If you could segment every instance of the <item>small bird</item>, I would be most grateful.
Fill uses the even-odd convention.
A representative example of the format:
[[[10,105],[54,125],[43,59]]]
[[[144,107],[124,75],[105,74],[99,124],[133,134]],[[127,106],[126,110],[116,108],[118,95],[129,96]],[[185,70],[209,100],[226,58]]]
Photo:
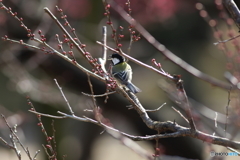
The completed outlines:
[[[112,70],[111,73],[116,80],[117,80],[118,84],[120,83],[120,85],[125,86],[132,92],[135,94],[139,92],[141,92],[142,91],[131,82],[132,80],[132,70],[130,65],[126,62],[124,57],[116,53],[115,53],[111,55],[110,56],[111,60],[113,64]]]

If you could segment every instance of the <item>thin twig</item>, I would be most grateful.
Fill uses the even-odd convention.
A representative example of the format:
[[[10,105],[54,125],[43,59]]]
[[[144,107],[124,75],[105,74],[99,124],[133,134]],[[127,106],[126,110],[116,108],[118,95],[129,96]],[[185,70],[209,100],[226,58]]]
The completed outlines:
[[[52,137],[54,146],[53,144],[53,146],[54,148],[53,147],[54,152],[54,156],[57,157],[57,149],[56,136],[56,131],[54,127],[54,121],[53,119],[51,124],[52,128]]]
[[[64,33],[64,34],[68,35],[67,36],[75,46],[79,52],[84,54],[85,53],[84,51],[79,45],[68,32],[62,25],[58,20],[53,14],[46,6],[44,9],[44,10],[57,24],[59,27]]]
[[[193,119],[191,111],[191,107],[190,105],[185,91],[183,87],[183,90],[178,92],[180,92],[180,95],[182,92],[183,96],[182,102],[185,107],[186,111],[187,119],[188,119],[191,130],[193,133],[196,131],[196,127]]]
[[[167,104],[165,103],[164,102],[161,106],[156,109],[152,110],[147,110],[146,108],[146,112],[154,112],[158,111],[165,105]]]
[[[40,152],[40,150],[36,151],[36,152],[33,158],[35,160],[37,156]]]
[[[107,27],[105,26],[103,26],[102,31],[102,36],[103,34],[102,41],[102,42],[105,46],[103,46],[102,47],[102,57],[103,63],[105,66],[107,59],[107,48],[105,47],[107,45]]]
[[[46,117],[57,119],[64,119],[67,117],[63,116],[56,116],[48,114],[41,113],[36,111],[29,110],[29,112],[33,113],[37,115],[40,115]]]
[[[239,156],[240,156],[240,152],[232,148],[228,147],[226,148],[228,149],[233,152],[234,152]]]
[[[93,86],[91,82],[89,74],[87,74],[89,87],[90,87],[91,94],[94,95]],[[96,109],[98,107],[97,104],[96,100],[94,96],[91,96],[94,104],[94,108]]]
[[[45,41],[44,43],[38,39],[36,38],[34,38],[35,42],[36,40],[37,42],[42,44],[49,48],[52,51],[44,51],[47,52],[56,53],[56,55],[60,56],[62,58],[72,64],[72,60],[65,55],[64,55],[56,50],[48,44]],[[78,68],[85,73],[87,73],[99,80],[103,82],[106,82],[106,78],[104,78],[90,71],[82,66],[78,63],[74,63],[77,68]],[[35,46],[25,43],[20,40],[21,41],[14,40],[7,38],[3,37],[2,39],[7,41],[11,41],[9,42],[20,44],[27,47],[42,51],[42,48]]]
[[[89,62],[89,64],[95,68],[99,74],[105,75],[107,75],[106,74],[100,66],[99,68],[99,64],[101,66],[91,55],[90,53],[85,50],[87,49],[82,48],[78,42],[81,42],[78,40],[76,41],[64,27],[54,15],[46,6],[44,9],[44,10],[55,22],[64,33],[69,39],[79,52],[82,53],[83,57]],[[72,62],[76,65],[80,65],[75,61]],[[105,80],[106,78],[106,76],[103,78],[102,77],[100,78]],[[87,72],[92,75],[92,71],[91,73]]]
[[[228,100],[226,108],[226,116],[225,129],[225,138],[227,134],[227,130],[228,116],[229,107],[231,100],[231,87],[228,91]]]
[[[82,93],[83,95],[91,97],[96,97],[94,98],[99,97],[101,97],[108,96],[108,95],[116,93],[116,91],[111,91],[113,92],[107,92],[103,94],[97,95],[88,94],[83,92]]]
[[[240,37],[240,35],[237,35],[237,36],[230,38],[226,40],[220,41],[214,43],[212,44],[217,45],[221,43],[225,43],[232,40],[237,38]]]
[[[20,151],[17,147],[16,143],[14,139],[15,136],[11,133],[9,136],[10,138],[10,140],[13,146],[15,152],[19,160],[23,159],[21,158],[22,156]]]
[[[51,156],[52,158],[56,158],[56,154],[53,147],[52,148],[52,143],[49,138],[51,137],[49,137],[44,125],[43,124],[42,119],[40,114],[37,114],[35,113],[37,116],[39,122],[38,125],[40,128],[41,126],[41,130],[45,137],[46,137],[47,143],[46,147],[49,149],[50,153],[49,154],[47,150],[44,150],[48,153],[47,154],[51,160]],[[29,98],[26,100],[28,101],[28,105],[32,106],[31,107],[31,109],[29,111],[34,113],[34,110],[36,112],[35,108],[33,104],[33,102],[32,104]],[[48,155],[51,153],[52,156]]]
[[[30,153],[24,146],[22,142],[21,142],[19,138],[15,132],[8,123],[4,115],[2,113],[1,115],[2,117],[5,122],[5,123],[9,129],[11,133],[12,138],[10,138],[13,144],[15,149],[14,149],[19,159],[19,157],[21,157],[19,150],[18,150],[14,140],[15,138],[17,141],[17,143],[19,143],[21,147],[27,155],[30,160],[32,160]]]
[[[172,109],[176,112],[188,123],[189,123],[188,119],[178,110],[176,108],[172,107]]]
[[[105,74],[106,79],[107,77],[108,73],[105,66],[107,61],[107,48],[104,46],[102,46],[102,57],[97,59],[99,60],[98,61],[101,66],[101,67]],[[105,45],[107,45],[107,27],[105,26],[103,26],[102,31],[102,43]]]
[[[46,153],[48,158],[50,159],[51,155],[49,154],[47,149],[43,143],[42,146],[44,149],[45,153]]]
[[[65,21],[65,25],[67,25],[70,29],[74,36],[74,41],[75,39],[77,43],[81,45],[82,44],[77,34],[76,33],[75,28],[73,28],[70,24],[67,19],[67,17],[68,16],[64,15],[62,8],[61,10],[57,5],[56,7],[57,11],[61,14],[61,18]]]
[[[6,146],[7,146],[11,149],[14,149],[14,147],[7,143],[9,142],[5,141],[1,136],[0,139]]]
[[[62,96],[67,104],[69,110],[72,115],[74,115],[74,113],[71,106],[70,105],[65,95],[62,90],[62,89],[58,83],[56,79],[54,79],[55,82],[60,91]]]
[[[178,90],[178,95],[179,99],[181,102],[181,104],[184,108],[186,112],[187,117],[192,133],[195,133],[196,132],[196,128],[192,115],[191,111],[191,107],[189,103],[187,95],[185,89],[184,90],[183,80],[182,80],[180,75],[174,75],[174,81]]]

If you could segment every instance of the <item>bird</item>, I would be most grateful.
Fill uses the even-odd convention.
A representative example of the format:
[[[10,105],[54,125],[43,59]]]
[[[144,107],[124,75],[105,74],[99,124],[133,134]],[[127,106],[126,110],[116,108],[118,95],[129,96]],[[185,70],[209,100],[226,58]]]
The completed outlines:
[[[117,83],[121,86],[125,87],[133,93],[135,94],[140,92],[142,91],[131,82],[132,80],[132,71],[131,67],[126,61],[124,57],[117,53],[112,53],[114,54],[110,55],[110,60],[111,60],[113,65],[111,71],[112,76],[116,79]]]

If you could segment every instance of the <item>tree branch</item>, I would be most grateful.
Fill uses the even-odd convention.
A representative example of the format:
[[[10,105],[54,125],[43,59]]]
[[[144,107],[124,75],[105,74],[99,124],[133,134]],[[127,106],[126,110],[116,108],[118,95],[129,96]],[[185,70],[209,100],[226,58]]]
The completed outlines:
[[[70,115],[59,111],[56,113],[58,113],[63,116],[55,116],[34,111],[29,111],[35,114],[52,118],[68,118],[90,123],[92,123],[99,126],[121,134],[135,141],[146,141],[164,138],[177,137],[190,137],[198,139],[208,143],[229,147],[236,149],[240,149],[240,142],[237,142],[229,140],[229,139],[211,135],[202,132],[197,130],[193,133],[190,128],[187,128],[179,125],[170,121],[165,122],[161,122],[153,121],[155,128],[161,128],[160,132],[164,130],[162,129],[166,129],[166,131],[170,131],[168,130],[171,129],[173,133],[168,133],[152,135],[144,136],[138,136],[130,135],[128,134],[111,127],[104,124],[100,122],[87,117],[79,117],[74,115]]]
[[[240,33],[240,11],[236,4],[235,4],[234,0],[223,0],[223,3],[224,5],[227,9],[231,15],[235,23],[239,30]]]

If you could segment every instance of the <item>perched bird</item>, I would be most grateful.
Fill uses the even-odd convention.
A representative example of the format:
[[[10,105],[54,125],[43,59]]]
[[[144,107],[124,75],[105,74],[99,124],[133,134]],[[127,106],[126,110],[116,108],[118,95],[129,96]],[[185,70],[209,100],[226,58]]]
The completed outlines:
[[[116,80],[117,80],[118,84],[122,85],[123,87],[126,86],[127,88],[128,89],[135,94],[136,93],[137,93],[142,91],[131,82],[132,80],[132,70],[130,65],[126,62],[124,57],[116,53],[113,53],[115,54],[110,55],[111,60],[113,64],[112,70],[111,73]]]

